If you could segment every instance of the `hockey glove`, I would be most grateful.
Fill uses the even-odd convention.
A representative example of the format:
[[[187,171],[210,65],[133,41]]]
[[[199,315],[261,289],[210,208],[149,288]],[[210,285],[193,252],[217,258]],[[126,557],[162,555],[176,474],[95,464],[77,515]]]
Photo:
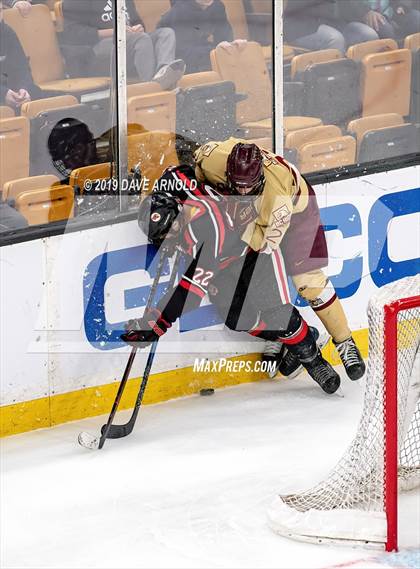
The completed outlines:
[[[145,347],[157,340],[171,327],[171,324],[163,319],[160,311],[156,308],[152,308],[139,319],[130,319],[125,326],[126,332],[120,336],[122,340],[132,346]]]

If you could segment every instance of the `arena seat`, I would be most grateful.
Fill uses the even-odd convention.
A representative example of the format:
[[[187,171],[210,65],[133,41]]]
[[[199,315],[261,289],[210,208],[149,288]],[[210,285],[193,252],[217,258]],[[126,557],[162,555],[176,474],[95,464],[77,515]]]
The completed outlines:
[[[0,192],[5,183],[11,180],[28,177],[29,173],[29,120],[25,117],[14,117],[0,120]]]
[[[361,43],[355,44],[349,47],[346,53],[347,57],[354,60],[358,61],[362,61],[365,56],[374,53],[381,53],[389,51],[393,51],[398,49],[398,45],[396,41],[390,38],[381,39],[368,41]]]
[[[30,225],[36,225],[49,223],[57,221],[66,220],[73,217],[74,213],[74,198],[73,189],[67,185],[58,185],[50,188],[38,189],[21,193],[17,198],[15,204],[16,209],[25,217]]]
[[[409,118],[411,122],[418,124],[420,123],[420,32],[406,37],[404,41],[404,48],[410,49],[412,56],[412,64],[411,75],[412,79],[411,84],[411,90],[410,113]]]
[[[378,129],[367,132],[362,139],[358,149],[358,158],[360,162],[365,162],[381,160],[400,156],[404,156],[418,152],[419,146],[419,131],[416,125],[410,124],[401,125]]]
[[[321,119],[313,117],[297,116],[283,116],[283,125],[284,137],[288,133],[317,126],[322,125]],[[241,127],[245,128],[247,134],[251,131],[254,135],[254,137],[261,137],[266,138],[265,134],[268,132],[271,136],[271,119],[267,119],[263,121],[247,123]],[[249,136],[245,137],[249,139]]]
[[[42,175],[38,176],[35,176],[16,179],[5,183],[3,189],[3,200],[10,199],[16,200],[19,196],[21,194],[25,192],[30,192],[34,190],[45,189],[50,188],[55,185],[59,185],[59,180],[57,176],[51,175]]]
[[[409,49],[412,51],[416,51],[416,50],[420,49],[420,32],[407,36],[406,37],[404,41],[404,48]]]
[[[283,61],[286,65],[286,63],[291,63],[291,62],[293,58],[296,54],[295,50],[292,46],[284,44],[283,45]]]
[[[261,148],[271,151],[273,150],[273,142],[272,138],[266,137],[264,138],[250,139],[249,142],[257,145]]]
[[[75,125],[78,121],[86,125],[95,140],[106,130],[109,119],[107,108],[98,104],[93,106],[79,103],[76,97],[69,95],[64,95],[32,101],[22,106],[22,113],[30,119],[30,175],[56,174],[57,170],[52,157],[48,143],[49,138],[56,125],[61,124],[63,129],[67,123],[68,133],[71,132],[73,121]]]
[[[163,90],[159,83],[152,81],[148,82],[127,84],[127,98],[143,95],[162,92]]]
[[[254,12],[261,13],[271,13],[272,11],[272,0],[251,0],[251,5]]]
[[[272,66],[272,62],[273,56],[274,45],[270,44],[272,45],[262,45],[263,54],[267,65]],[[289,47],[291,46],[284,45],[283,48],[283,61],[286,62],[290,52]],[[294,52],[294,48],[290,48],[291,49],[293,49],[293,53]]]
[[[111,164],[107,162],[87,166],[75,169],[71,172],[69,180],[69,185],[73,188],[78,188],[80,193],[82,194],[87,180],[96,180],[110,178],[111,176]]]
[[[168,167],[179,163],[175,145],[175,135],[171,132],[157,131],[128,135],[128,167],[130,171],[136,164],[140,164],[142,175],[148,182],[148,189],[151,190],[155,181],[161,176],[164,170]]]
[[[183,148],[192,150],[195,144],[202,144],[210,140],[222,140],[237,135],[236,112],[236,106],[241,97],[236,94],[235,86],[232,81],[224,81],[216,72],[210,71],[185,75],[178,84],[179,90],[177,97],[177,125],[176,130],[178,137],[178,149]]]
[[[302,114],[306,116],[312,116],[321,118],[324,124],[336,124],[343,127],[351,119],[361,115],[360,81],[360,64],[348,58],[336,57],[340,52],[336,50],[323,50],[321,51],[295,56],[292,61],[294,68],[294,81],[303,83],[303,107]],[[313,53],[319,53],[320,57],[313,57]]]
[[[298,151],[298,167],[302,173],[307,173],[350,165],[355,163],[356,155],[356,140],[351,136],[343,136],[304,144]]]
[[[127,105],[128,123],[137,125],[146,131],[162,130],[175,132],[176,124],[176,95],[174,91],[163,91],[161,92],[129,97],[127,101]]]
[[[394,112],[404,116],[409,115],[410,107],[411,65],[411,52],[407,49],[397,49],[397,50],[366,55],[362,61],[361,87],[362,109],[362,116],[367,116]]]
[[[264,57],[267,64],[269,64],[270,63],[272,59],[273,47],[272,45],[263,45],[262,48]]]
[[[402,116],[396,113],[387,113],[383,114],[373,115],[356,119],[350,122],[347,127],[347,131],[356,138],[357,145],[360,145],[362,139],[368,131],[404,124],[404,121]]]
[[[25,116],[30,119],[34,118],[38,115],[43,112],[74,106],[79,104],[78,99],[72,95],[59,95],[59,96],[35,100],[25,103],[21,107],[21,112],[22,116]]]
[[[178,83],[178,88],[185,89],[201,85],[206,85],[222,81],[222,79],[218,73],[214,71],[204,71],[206,72],[201,72],[189,74],[185,74]]]
[[[315,127],[322,125],[322,120],[318,118],[313,117],[297,116],[285,116],[283,119],[283,124],[284,138],[288,134],[292,132],[297,131],[304,129]]]
[[[14,109],[6,105],[2,105],[1,107],[0,105],[0,119],[13,118],[15,115]]]
[[[236,92],[247,96],[246,100],[239,102],[237,106],[237,124],[246,130],[246,138],[271,136],[272,96],[272,86],[261,46],[255,42],[248,42],[244,49],[234,48],[229,52],[219,47],[212,51],[210,55],[213,70],[221,76],[223,80],[232,81],[235,85]]]
[[[396,114],[391,114],[387,115],[381,115],[374,117],[365,117],[353,122],[357,124],[349,124],[349,131],[356,136],[357,146],[357,161],[362,162],[375,161],[410,154],[418,151],[419,144],[418,135],[418,131],[415,125],[403,122],[402,116]]]
[[[163,14],[167,12],[171,8],[171,4],[170,0],[134,0],[136,9],[139,15],[144,22],[146,31],[150,32],[155,30],[158,23]]]
[[[323,63],[331,61],[338,59],[342,59],[342,53],[337,49],[326,49],[324,50],[312,51],[296,55],[292,58],[291,63],[291,78],[294,79],[297,73],[301,73],[314,64],[319,63]]]
[[[4,20],[16,33],[26,55],[29,59],[32,74],[34,81],[42,90],[78,94],[95,91],[109,87],[111,78],[104,77],[65,78],[64,64],[59,47],[54,26],[47,6],[38,4],[33,6],[28,16],[23,19],[16,9],[4,10]]]
[[[272,118],[266,118],[266,119],[255,121],[249,121],[238,126],[243,129],[244,134],[244,138],[255,137],[260,137],[271,136],[272,128]]]
[[[315,127],[297,130],[288,133],[285,138],[285,147],[298,149],[309,142],[314,142],[342,136],[341,129],[335,125],[321,125]]]

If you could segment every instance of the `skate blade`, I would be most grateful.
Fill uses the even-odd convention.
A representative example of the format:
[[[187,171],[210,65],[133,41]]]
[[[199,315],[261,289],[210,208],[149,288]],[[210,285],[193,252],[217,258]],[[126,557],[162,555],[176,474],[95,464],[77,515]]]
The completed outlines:
[[[345,396],[344,392],[343,391],[341,385],[335,392],[333,395],[338,397],[340,398],[344,398]]]
[[[289,375],[284,377],[286,377],[289,379],[294,379],[297,377],[304,371],[304,368],[301,364],[296,370]]]
[[[319,349],[321,350],[327,345],[330,338],[330,335],[326,332],[321,334],[316,342],[316,343]]]
[[[99,448],[99,437],[95,437],[90,434],[86,432],[81,432],[78,436],[78,443],[83,447],[91,450],[95,450]]]

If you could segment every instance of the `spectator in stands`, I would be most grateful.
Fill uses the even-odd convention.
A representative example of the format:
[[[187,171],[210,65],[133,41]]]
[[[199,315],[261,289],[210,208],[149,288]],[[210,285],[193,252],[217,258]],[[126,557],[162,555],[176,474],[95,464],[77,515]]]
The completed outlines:
[[[42,91],[34,84],[30,70],[27,57],[24,52],[16,34],[3,20],[3,1],[0,0],[0,104],[4,104],[14,108],[19,109],[23,103],[42,97]]]
[[[401,38],[411,34],[420,32],[420,10],[414,8],[414,2],[410,0],[363,0],[357,5],[355,15],[374,29],[379,38]]]
[[[337,49],[344,53],[348,45],[371,40],[378,37],[374,29],[353,14],[357,12],[361,0],[290,0],[286,6],[284,13],[284,33],[287,43],[310,50]]]
[[[225,7],[221,0],[172,0],[172,6],[169,11],[164,14],[158,24],[159,28],[170,27],[176,32],[176,55],[185,61],[189,73],[208,70],[211,68],[210,61],[210,53],[218,44],[229,50],[233,37],[233,32],[227,17]],[[246,40],[237,40],[233,43],[242,44]]]
[[[4,0],[4,4],[6,7],[13,8],[17,9],[22,17],[26,17],[29,15],[31,8],[33,4],[41,4],[45,2],[42,0]]]
[[[163,89],[170,89],[174,87],[185,71],[185,63],[180,59],[175,59],[175,32],[168,28],[162,28],[150,33],[146,32],[144,25],[137,12],[133,0],[127,0],[127,64],[129,73],[134,73],[142,81],[156,81],[160,83]],[[66,56],[66,48],[73,47],[77,49],[79,57],[83,57],[80,50],[84,48],[85,52],[84,58],[89,60],[89,54],[93,55],[92,72],[110,74],[111,56],[113,49],[113,5],[111,0],[63,0],[64,29],[61,40]]]

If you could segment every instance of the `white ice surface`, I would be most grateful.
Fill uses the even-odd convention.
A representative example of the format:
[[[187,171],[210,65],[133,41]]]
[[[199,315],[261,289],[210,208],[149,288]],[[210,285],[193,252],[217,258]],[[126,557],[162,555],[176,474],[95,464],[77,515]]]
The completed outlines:
[[[194,396],[181,400],[142,408],[135,431],[127,438],[115,441],[108,440],[103,450],[90,451],[77,446],[76,439],[81,430],[97,433],[105,417],[94,418],[4,439],[1,443],[1,541],[0,564],[2,568],[193,568],[321,568],[351,565],[358,568],[385,567],[383,554],[367,549],[300,543],[276,536],[266,524],[266,510],[276,493],[308,486],[322,478],[339,458],[354,434],[361,412],[363,385],[342,379],[344,398],[325,395],[306,375],[293,380],[267,381],[218,391],[211,397]],[[419,493],[401,498],[400,541],[402,549],[419,546],[419,526],[415,515],[420,513]],[[409,567],[401,561],[403,552],[396,557],[396,566]],[[118,414],[121,421],[127,420],[127,412]]]

